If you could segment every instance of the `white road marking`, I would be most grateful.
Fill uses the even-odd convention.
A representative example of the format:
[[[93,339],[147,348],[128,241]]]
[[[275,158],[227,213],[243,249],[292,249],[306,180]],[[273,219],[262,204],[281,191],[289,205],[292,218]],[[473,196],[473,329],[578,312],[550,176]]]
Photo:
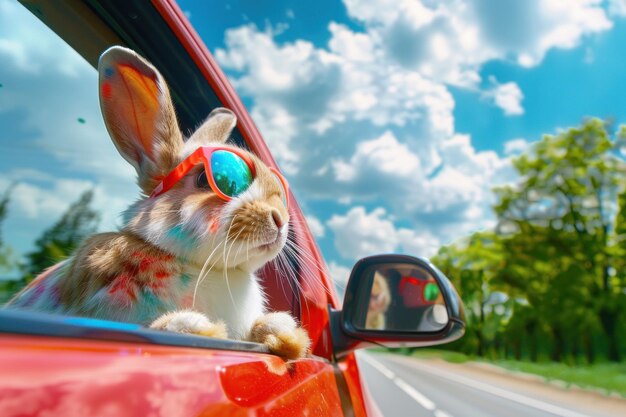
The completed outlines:
[[[396,376],[394,372],[389,369],[377,360],[376,360],[367,354],[360,354],[357,356],[365,361],[393,382],[397,386],[425,409],[430,411],[434,411],[436,417],[452,417],[441,410],[436,409],[435,403],[426,397],[410,385],[400,378]]]
[[[395,373],[386,367],[376,360],[375,360],[368,356],[364,355],[359,355],[359,357],[367,362],[388,378],[392,380],[395,378]]]
[[[442,370],[441,369],[415,362],[409,365],[425,372],[471,387],[488,393],[500,397],[562,417],[589,417],[586,415],[579,413],[535,399],[487,384],[470,379],[457,374]]]
[[[396,385],[417,402],[424,408],[430,411],[435,410],[436,407],[434,403],[419,392],[411,386],[401,379],[396,377],[393,381]]]

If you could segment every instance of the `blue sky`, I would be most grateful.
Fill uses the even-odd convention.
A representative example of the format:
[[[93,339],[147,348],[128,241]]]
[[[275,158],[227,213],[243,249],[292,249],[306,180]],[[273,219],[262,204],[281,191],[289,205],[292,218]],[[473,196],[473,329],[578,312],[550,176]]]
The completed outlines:
[[[618,124],[626,121],[623,41],[626,37],[626,2],[622,0],[502,0],[496,3],[485,0],[450,1],[358,0],[305,2],[207,1],[178,0],[183,9],[240,94],[286,174],[308,218],[335,278],[342,279],[357,258],[373,253],[391,251],[431,256],[439,246],[493,224],[491,186],[516,180],[509,159],[546,134],[578,124],[586,116],[610,118]],[[125,166],[105,135],[98,108],[95,71],[43,28],[16,3],[0,1],[0,59],[7,64],[0,67],[1,170],[0,191],[15,182],[17,191],[3,233],[19,254],[29,249],[36,238],[86,188],[96,188],[96,202],[103,211],[103,230],[119,225],[118,212],[136,196],[130,167]],[[36,110],[32,98],[19,96],[26,90],[38,95]]]

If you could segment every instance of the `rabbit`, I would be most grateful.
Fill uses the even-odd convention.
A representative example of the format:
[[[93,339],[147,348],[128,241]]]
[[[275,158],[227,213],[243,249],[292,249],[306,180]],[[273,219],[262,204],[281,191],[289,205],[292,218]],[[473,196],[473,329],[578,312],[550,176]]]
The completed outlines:
[[[106,127],[118,151],[135,169],[142,196],[123,213],[124,223],[119,232],[97,234],[87,239],[70,258],[46,270],[8,303],[8,308],[21,308],[137,323],[161,330],[265,343],[271,352],[288,359],[300,358],[307,354],[310,344],[309,336],[290,314],[283,312],[267,312],[266,298],[254,272],[278,255],[286,242],[289,225],[286,188],[260,159],[245,150],[225,144],[237,122],[234,113],[224,108],[214,109],[201,126],[185,141],[179,129],[169,90],[162,75],[146,60],[131,50],[114,45],[103,53],[98,63],[100,103]],[[199,148],[217,146],[238,153],[253,166],[254,176],[248,189],[226,201],[211,189],[203,164],[196,164],[165,192],[157,193],[155,189],[162,189],[168,175]]]
[[[386,322],[385,315],[391,302],[391,295],[388,281],[378,270],[374,274],[370,297],[366,319],[366,329],[384,330],[386,327]]]

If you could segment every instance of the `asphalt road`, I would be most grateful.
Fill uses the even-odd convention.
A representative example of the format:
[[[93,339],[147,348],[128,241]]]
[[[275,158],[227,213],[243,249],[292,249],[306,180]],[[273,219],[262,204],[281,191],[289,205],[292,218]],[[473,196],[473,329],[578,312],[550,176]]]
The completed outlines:
[[[540,416],[583,417],[601,417],[616,416],[614,409],[609,411],[600,407],[590,408],[587,402],[584,411],[578,402],[569,401],[558,395],[551,399],[551,389],[542,389],[541,384],[529,388],[488,378],[478,378],[474,375],[465,374],[457,369],[443,368],[427,361],[419,361],[407,358],[361,352],[358,356],[361,369],[370,392],[385,417],[413,417],[417,416],[442,417],[504,417]]]

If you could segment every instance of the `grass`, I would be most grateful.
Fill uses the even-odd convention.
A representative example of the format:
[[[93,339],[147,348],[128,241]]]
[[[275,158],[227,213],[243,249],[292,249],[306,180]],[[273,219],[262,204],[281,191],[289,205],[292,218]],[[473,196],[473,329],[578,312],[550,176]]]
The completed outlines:
[[[458,352],[441,350],[431,349],[419,349],[412,352],[411,356],[422,358],[439,358],[447,361],[453,363],[463,363],[473,359],[472,358],[462,353]]]
[[[513,371],[538,375],[549,381],[555,381],[569,387],[578,387],[591,390],[598,390],[608,395],[614,392],[626,398],[626,362],[618,363],[599,363],[591,365],[575,366],[552,362],[541,362],[537,363],[511,360],[489,360],[482,358],[474,358],[461,353],[432,349],[420,349],[411,353],[412,356],[423,358],[439,358],[454,363],[461,363],[474,360],[492,364]]]
[[[538,375],[543,377],[549,381],[562,381],[567,386],[577,386],[586,389],[598,389],[604,392],[605,394],[616,393],[626,398],[626,363],[602,363],[590,365],[578,366],[571,366],[566,364],[550,362],[548,363],[536,363],[507,360],[497,360],[489,363],[514,371],[528,373]]]

